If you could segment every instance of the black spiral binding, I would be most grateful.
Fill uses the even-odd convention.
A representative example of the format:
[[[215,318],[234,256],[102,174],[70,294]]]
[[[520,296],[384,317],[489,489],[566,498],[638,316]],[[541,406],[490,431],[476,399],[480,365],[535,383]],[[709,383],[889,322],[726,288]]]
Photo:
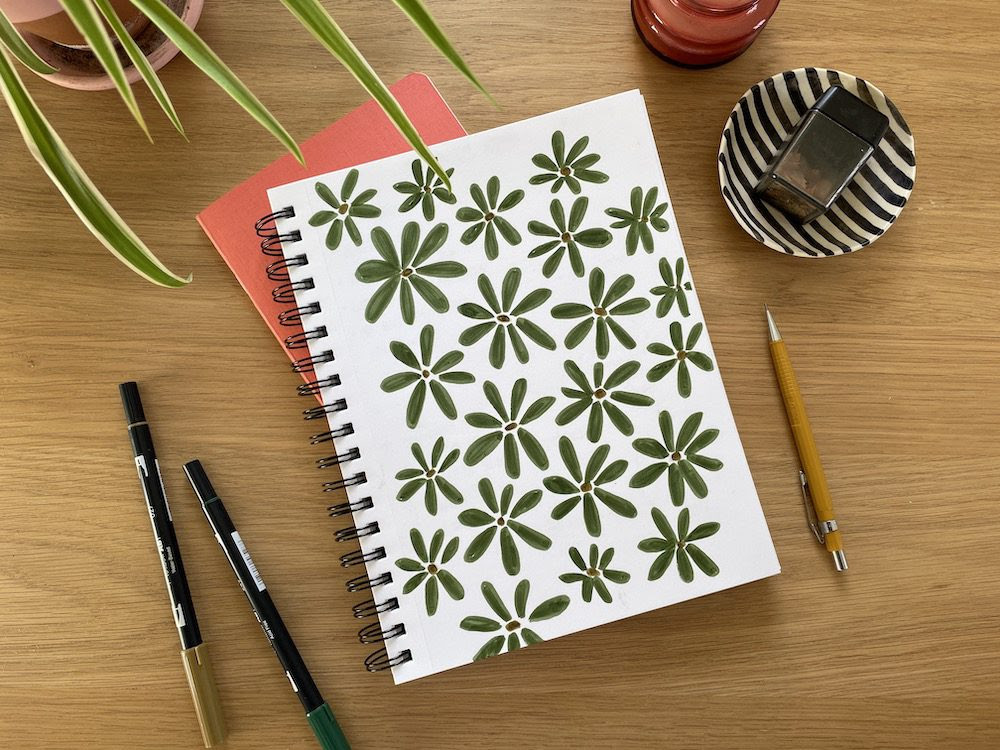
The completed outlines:
[[[279,232],[277,221],[295,217],[294,208],[287,207],[261,218],[255,225],[262,253],[276,259],[266,266],[267,278],[282,283],[271,290],[275,302],[296,305],[296,294],[313,289],[315,285],[311,277],[292,281],[290,269],[309,265],[306,254],[285,255],[283,247],[302,240],[300,231]],[[361,628],[357,636],[362,644],[382,644],[407,632],[402,622],[383,629],[377,620]],[[409,648],[391,656],[384,645],[365,659],[365,668],[372,672],[382,671],[413,660]],[[380,601],[373,597],[353,607],[353,616],[361,620],[400,608],[395,596]],[[314,301],[284,310],[277,317],[282,326],[304,324],[307,317],[321,312],[321,303]],[[385,572],[373,578],[363,575],[352,578],[345,584],[350,593],[372,591],[393,582],[392,572]],[[385,547],[378,546],[367,552],[359,548],[340,556],[341,567],[348,568],[386,558]],[[328,336],[326,326],[317,326],[286,337],[284,343],[289,350],[308,349],[309,343]],[[314,373],[316,365],[335,361],[333,350],[325,350],[317,354],[307,354],[294,360],[292,368],[295,373]],[[351,526],[335,532],[335,540],[342,543],[380,534],[378,522],[372,522],[361,526]],[[342,467],[362,458],[357,446],[316,460],[318,468]],[[372,497],[330,505],[327,510],[330,516],[335,518],[374,508]],[[322,378],[317,378],[297,387],[299,395],[309,397],[341,384],[339,375],[332,374]],[[344,472],[340,478],[322,483],[324,492],[338,491],[367,482],[365,471],[352,473]],[[348,408],[346,400],[341,398],[303,410],[305,420],[319,419]],[[331,442],[354,434],[353,424],[348,423],[337,428],[313,435],[310,440],[312,445]]]

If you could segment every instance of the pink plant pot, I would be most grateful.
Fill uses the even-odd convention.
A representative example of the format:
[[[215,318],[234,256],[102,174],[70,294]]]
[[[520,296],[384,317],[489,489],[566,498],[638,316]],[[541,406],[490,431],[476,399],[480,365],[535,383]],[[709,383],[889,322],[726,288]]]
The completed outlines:
[[[64,87],[81,90],[104,90],[113,88],[114,84],[88,48],[60,44],[31,33],[24,33],[25,40],[43,60],[58,69],[57,73],[40,76],[51,82]],[[152,24],[148,24],[134,38],[155,70],[162,68],[179,53],[179,49],[158,29]],[[15,24],[46,17],[60,10],[59,0],[0,0],[0,5]],[[195,28],[203,10],[205,0],[164,0],[189,28]],[[123,55],[123,64],[128,82],[135,84],[141,77],[138,70]]]

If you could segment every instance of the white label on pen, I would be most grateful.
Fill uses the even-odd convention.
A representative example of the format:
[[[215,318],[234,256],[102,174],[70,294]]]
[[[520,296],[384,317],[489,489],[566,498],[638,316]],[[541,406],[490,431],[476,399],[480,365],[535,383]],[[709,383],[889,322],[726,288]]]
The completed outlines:
[[[257,587],[258,591],[264,591],[266,588],[262,578],[259,573],[240,536],[238,532],[234,531],[231,535],[241,554],[247,567],[251,574]]]
[[[158,478],[164,503],[167,513],[168,518],[172,523],[172,515],[163,483],[162,476],[158,463],[158,459],[154,459],[157,471],[157,478]]]

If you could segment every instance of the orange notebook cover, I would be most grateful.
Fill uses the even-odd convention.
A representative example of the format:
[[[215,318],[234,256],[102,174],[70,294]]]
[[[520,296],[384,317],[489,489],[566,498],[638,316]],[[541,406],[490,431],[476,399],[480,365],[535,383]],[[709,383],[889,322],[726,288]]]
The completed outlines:
[[[228,265],[279,342],[303,329],[298,325],[281,325],[278,321],[278,313],[287,306],[273,301],[271,290],[280,283],[266,278],[265,267],[273,258],[267,258],[260,252],[260,239],[255,232],[255,222],[270,211],[266,189],[305,178],[387,157],[410,150],[410,146],[374,101],[368,101],[301,144],[307,166],[302,166],[290,154],[280,158],[228,192],[198,214],[197,219],[211,241]],[[431,145],[467,134],[426,74],[412,73],[389,87],[425,141]]]

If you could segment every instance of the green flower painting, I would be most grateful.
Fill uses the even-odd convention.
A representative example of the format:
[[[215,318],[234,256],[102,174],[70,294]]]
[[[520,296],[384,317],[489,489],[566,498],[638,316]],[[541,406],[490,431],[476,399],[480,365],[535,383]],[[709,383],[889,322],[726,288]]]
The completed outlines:
[[[389,348],[393,356],[408,369],[386,377],[381,383],[381,389],[387,393],[412,388],[406,409],[406,425],[412,429],[416,427],[422,414],[428,389],[442,413],[451,420],[457,418],[457,410],[446,385],[467,384],[474,382],[475,378],[470,372],[453,370],[464,358],[464,354],[456,350],[450,351],[433,362],[434,330],[431,325],[425,325],[419,334],[419,358],[409,346],[399,341],[391,341]]]
[[[547,301],[551,295],[550,289],[536,289],[524,295],[518,300],[518,292],[522,276],[520,269],[512,267],[504,276],[499,297],[485,273],[478,277],[478,287],[485,306],[470,302],[459,305],[458,310],[462,315],[479,322],[463,331],[458,340],[465,347],[475,343],[490,335],[489,362],[495,368],[500,369],[505,363],[508,342],[519,362],[526,363],[529,359],[529,351],[524,338],[545,349],[554,351],[556,344],[553,338],[527,316]]]
[[[551,193],[557,193],[564,185],[574,194],[579,194],[581,190],[581,182],[604,183],[608,181],[608,174],[592,169],[601,157],[595,153],[585,153],[590,140],[586,135],[578,139],[567,152],[564,134],[560,131],[555,131],[551,139],[551,154],[539,153],[532,158],[532,164],[544,171],[531,177],[528,183],[535,185],[551,183]]]
[[[669,327],[671,346],[663,343],[650,344],[646,349],[652,354],[665,357],[664,361],[652,367],[647,374],[647,379],[652,382],[657,382],[672,372],[676,373],[678,394],[685,398],[691,395],[692,387],[691,372],[689,364],[703,371],[710,371],[714,369],[714,364],[708,355],[695,349],[703,329],[703,323],[696,323],[685,337],[680,323],[675,321]]]
[[[714,472],[723,468],[723,461],[705,455],[701,452],[714,442],[720,433],[718,429],[700,430],[703,414],[699,412],[691,414],[682,424],[679,432],[675,435],[673,421],[668,411],[662,411],[659,416],[659,426],[662,440],[651,438],[639,438],[632,444],[636,451],[656,460],[634,474],[628,486],[635,488],[646,487],[656,482],[666,471],[671,502],[677,507],[684,503],[687,486],[699,499],[708,495],[708,486],[698,470]]]
[[[665,258],[661,258],[659,262],[659,272],[663,281],[662,285],[655,286],[650,291],[652,295],[659,298],[656,310],[657,317],[666,317],[675,304],[683,317],[690,316],[690,310],[687,295],[692,289],[691,281],[684,281],[685,271],[685,262],[683,257],[678,257],[672,271],[669,261]]]
[[[457,200],[453,193],[446,187],[440,176],[436,175],[429,165],[425,171],[419,158],[412,161],[411,166],[413,181],[403,181],[395,183],[393,189],[406,196],[398,209],[402,213],[406,213],[420,205],[424,218],[428,221],[432,221],[435,216],[435,201],[450,205],[456,204]],[[445,171],[449,178],[455,172],[452,168]]]
[[[313,213],[309,220],[309,224],[315,227],[329,225],[325,240],[326,247],[330,250],[335,250],[340,246],[345,230],[356,247],[362,245],[362,236],[356,222],[359,219],[378,218],[381,214],[381,209],[369,203],[378,191],[374,189],[367,189],[352,197],[358,179],[359,173],[357,169],[353,169],[348,172],[338,194],[322,182],[317,182],[314,187],[317,194],[330,208]]]
[[[627,583],[631,577],[629,573],[609,568],[614,554],[614,548],[609,548],[601,552],[596,544],[591,544],[589,548],[589,557],[586,562],[580,551],[575,547],[569,548],[569,555],[570,559],[576,567],[577,571],[561,574],[558,579],[565,583],[581,583],[581,597],[587,604],[591,602],[595,591],[604,602],[608,603],[612,602],[612,596],[606,582],[617,584]]]
[[[616,368],[605,377],[603,362],[598,362],[593,367],[593,378],[589,379],[573,361],[567,360],[564,364],[564,368],[574,387],[562,387],[561,393],[571,399],[571,403],[559,412],[555,419],[556,425],[565,426],[588,412],[587,437],[592,442],[598,442],[603,434],[605,416],[622,435],[631,436],[635,430],[632,421],[621,407],[651,406],[655,400],[647,395],[625,390],[621,388],[641,368],[637,361],[627,362]]]
[[[647,254],[654,252],[654,232],[666,232],[669,228],[669,223],[663,216],[669,204],[665,202],[657,204],[658,188],[654,186],[644,193],[641,187],[632,188],[630,199],[631,205],[630,209],[610,208],[606,210],[606,214],[617,220],[610,225],[614,229],[628,228],[626,236],[626,253],[632,256],[637,250],[640,243]]]
[[[461,504],[463,500],[462,493],[443,476],[456,463],[460,455],[460,450],[456,448],[445,455],[445,442],[443,437],[439,437],[432,446],[429,460],[420,445],[415,442],[411,445],[411,451],[417,463],[417,467],[403,469],[395,474],[396,479],[404,482],[397,494],[397,500],[406,502],[422,490],[426,510],[431,515],[436,515],[438,508],[438,495],[442,496],[454,504]]]
[[[494,616],[468,616],[460,622],[460,629],[473,632],[495,633],[473,657],[474,662],[493,656],[506,650],[510,652],[526,646],[545,640],[527,625],[552,619],[565,612],[571,602],[567,595],[554,596],[529,609],[530,583],[526,578],[517,583],[514,594],[513,614],[490,582],[482,582],[481,589],[483,596]]]
[[[528,225],[528,232],[543,239],[542,243],[533,248],[528,254],[529,258],[547,256],[542,268],[543,275],[549,279],[558,269],[564,256],[568,254],[570,265],[576,277],[584,277],[585,269],[580,247],[595,249],[604,247],[611,243],[612,237],[608,230],[598,227],[581,229],[588,205],[588,199],[582,196],[574,201],[567,221],[564,207],[559,200],[553,200],[550,205],[551,225],[541,221],[531,220]]]
[[[470,563],[478,560],[493,547],[494,541],[498,539],[499,555],[505,571],[510,575],[516,575],[522,570],[518,541],[538,550],[548,550],[552,543],[550,538],[525,523],[523,516],[538,505],[542,497],[542,490],[532,490],[525,493],[514,503],[514,487],[509,483],[503,488],[498,498],[491,482],[484,478],[478,484],[479,493],[487,510],[475,508],[462,511],[457,518],[463,526],[482,529],[469,544],[464,554],[464,560]]]
[[[599,503],[618,515],[628,518],[636,518],[637,510],[631,502],[609,491],[604,486],[617,480],[627,471],[628,462],[620,458],[605,465],[610,453],[610,446],[606,444],[599,446],[590,457],[585,468],[582,468],[573,442],[566,436],[559,439],[559,451],[569,476],[555,475],[546,477],[542,483],[548,491],[561,496],[570,496],[553,507],[552,519],[561,520],[581,505],[586,529],[590,535],[596,537],[600,535],[602,526],[600,516]]]
[[[538,419],[549,410],[555,401],[555,397],[542,397],[535,400],[521,413],[527,392],[527,381],[521,377],[513,385],[509,402],[505,404],[496,385],[490,381],[486,381],[483,386],[484,394],[494,413],[476,412],[466,416],[466,422],[473,427],[487,430],[486,434],[476,439],[465,452],[463,460],[469,466],[476,465],[487,457],[502,443],[503,447],[505,469],[509,477],[516,480],[520,475],[520,453],[522,449],[532,464],[543,470],[548,468],[549,462],[544,449],[537,439],[525,426]]]
[[[676,559],[676,568],[682,581],[689,583],[694,580],[694,565],[707,576],[712,577],[717,576],[720,570],[717,564],[695,542],[710,538],[720,530],[720,524],[715,522],[703,523],[690,530],[690,511],[686,508],[681,510],[677,520],[677,528],[676,533],[665,515],[657,507],[651,510],[652,519],[661,536],[643,539],[637,547],[644,552],[657,554],[647,574],[650,581],[660,579]]]
[[[567,348],[573,349],[586,339],[591,332],[595,331],[595,349],[601,360],[609,355],[612,337],[626,349],[633,349],[636,345],[634,338],[626,331],[620,319],[624,317],[641,313],[650,307],[650,302],[643,297],[635,297],[625,300],[621,299],[633,288],[635,281],[631,275],[626,274],[617,278],[609,287],[605,288],[605,275],[599,267],[591,271],[589,282],[589,296],[591,304],[579,303],[565,303],[554,306],[550,314],[557,319],[583,319],[568,332],[564,342]]]
[[[500,179],[494,176],[487,181],[485,194],[480,185],[472,184],[470,191],[475,207],[459,207],[456,217],[460,221],[472,224],[461,235],[461,244],[470,245],[482,235],[484,239],[484,248],[488,260],[495,260],[499,255],[501,237],[510,246],[518,245],[522,240],[520,233],[502,214],[520,203],[524,197],[524,191],[519,189],[511,191],[500,200]]]
[[[444,567],[453,559],[458,550],[460,542],[458,536],[454,537],[445,545],[445,532],[440,529],[434,532],[428,548],[420,531],[416,529],[410,529],[410,541],[417,558],[399,558],[395,563],[398,568],[413,575],[403,584],[402,593],[408,595],[423,585],[426,612],[431,617],[438,611],[441,588],[452,600],[460,600],[464,598],[464,588],[457,578]]]
[[[388,232],[380,226],[371,232],[371,241],[382,260],[366,260],[357,269],[355,278],[364,283],[380,283],[365,309],[365,319],[370,323],[377,322],[398,292],[401,317],[406,324],[412,324],[415,318],[414,290],[437,314],[449,310],[449,301],[437,285],[427,279],[434,278],[446,279],[460,277],[468,271],[463,264],[453,261],[427,262],[442,247],[448,236],[448,225],[441,223],[432,228],[421,242],[419,224],[409,221],[403,228],[398,252]]]

